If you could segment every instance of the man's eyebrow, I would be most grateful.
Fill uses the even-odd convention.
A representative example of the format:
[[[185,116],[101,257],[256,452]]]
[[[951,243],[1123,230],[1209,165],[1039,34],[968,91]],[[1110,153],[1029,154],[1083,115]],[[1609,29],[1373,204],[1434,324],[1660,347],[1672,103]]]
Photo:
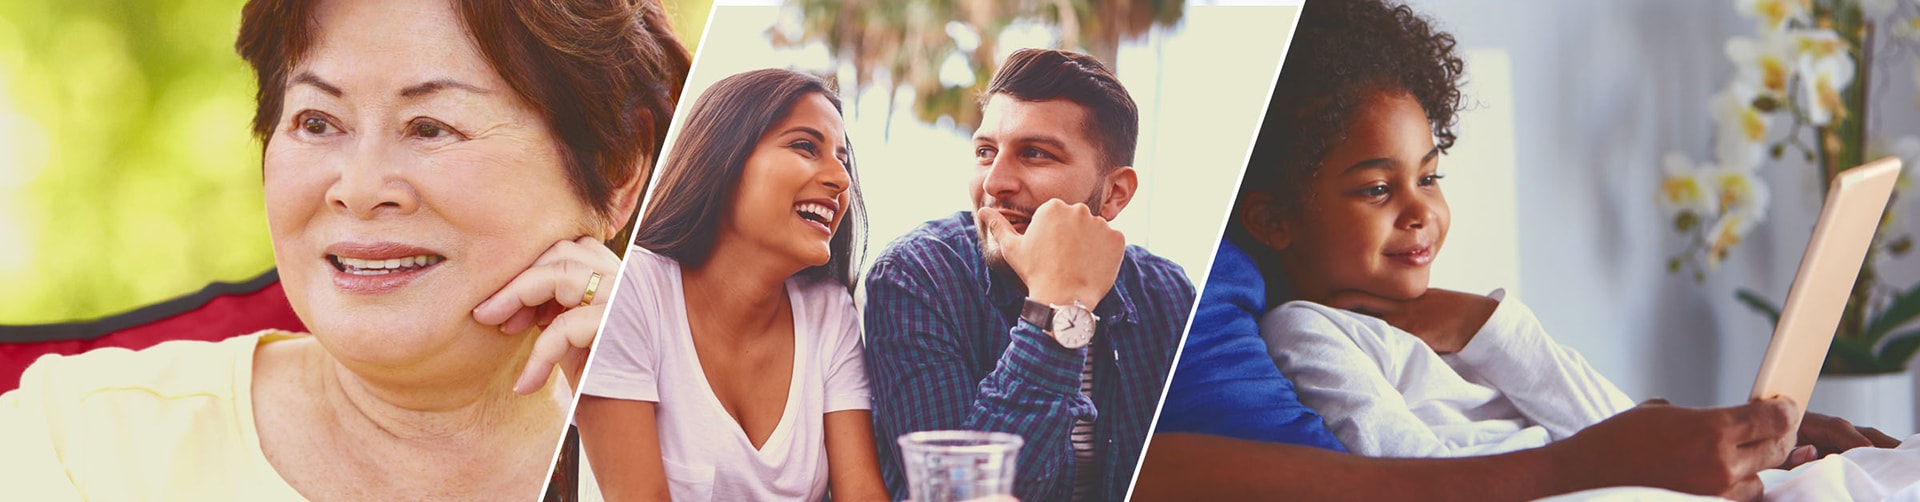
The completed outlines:
[[[487,94],[492,93],[489,89],[447,78],[440,78],[409,86],[401,90],[399,96],[407,98],[413,98],[450,89],[462,90],[478,94]]]
[[[308,71],[301,71],[290,82],[289,87],[302,84],[313,86],[321,91],[334,97],[339,97],[343,96],[343,91],[338,87],[322,79]]]

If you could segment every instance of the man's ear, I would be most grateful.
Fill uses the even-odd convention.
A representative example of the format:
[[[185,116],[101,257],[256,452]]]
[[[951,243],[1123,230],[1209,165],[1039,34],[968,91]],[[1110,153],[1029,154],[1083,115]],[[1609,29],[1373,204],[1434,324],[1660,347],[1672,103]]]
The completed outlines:
[[[1099,214],[1109,221],[1117,217],[1120,212],[1128,205],[1136,193],[1138,184],[1137,172],[1131,166],[1120,166],[1109,171],[1104,177],[1105,191],[1099,207]]]
[[[627,219],[634,219],[634,212],[639,206],[639,198],[647,189],[647,181],[653,178],[653,161],[664,144],[654,144],[653,151],[639,157],[638,165],[634,165],[634,177],[612,189],[612,209],[611,218],[607,223],[607,235],[602,235],[601,240],[617,237],[626,226]],[[641,138],[653,138],[653,113],[646,110],[639,110],[638,133]]]
[[[1256,240],[1277,251],[1284,250],[1291,244],[1291,230],[1284,218],[1279,217],[1273,205],[1275,201],[1271,195],[1264,192],[1253,191],[1245,194],[1239,206],[1235,210],[1244,229]]]

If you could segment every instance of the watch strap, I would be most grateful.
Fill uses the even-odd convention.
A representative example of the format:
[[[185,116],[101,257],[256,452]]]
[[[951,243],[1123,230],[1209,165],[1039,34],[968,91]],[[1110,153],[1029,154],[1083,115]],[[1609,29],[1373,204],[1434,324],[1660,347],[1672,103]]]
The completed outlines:
[[[1050,305],[1035,300],[1031,298],[1025,298],[1019,318],[1032,324],[1045,332],[1052,332],[1052,321],[1055,309]]]

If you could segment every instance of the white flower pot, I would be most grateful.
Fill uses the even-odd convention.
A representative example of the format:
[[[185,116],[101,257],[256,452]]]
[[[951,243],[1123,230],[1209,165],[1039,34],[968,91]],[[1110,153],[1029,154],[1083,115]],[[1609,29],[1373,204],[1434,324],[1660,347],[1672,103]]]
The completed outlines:
[[[1874,427],[1896,438],[1902,438],[1912,435],[1920,425],[1915,421],[1915,377],[1912,369],[1906,372],[1875,375],[1820,375],[1808,405],[1810,411],[1840,417],[1860,426]]]

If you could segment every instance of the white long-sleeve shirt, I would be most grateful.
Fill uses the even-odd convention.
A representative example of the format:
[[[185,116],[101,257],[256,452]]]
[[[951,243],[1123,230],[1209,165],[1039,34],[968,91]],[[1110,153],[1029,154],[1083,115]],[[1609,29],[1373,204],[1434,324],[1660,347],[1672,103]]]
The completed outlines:
[[[1595,370],[1578,353],[1551,340],[1529,309],[1499,289],[1488,295],[1501,302],[1487,322],[1458,354],[1439,355],[1419,338],[1380,319],[1308,302],[1291,302],[1268,312],[1261,321],[1262,335],[1279,370],[1294,382],[1302,402],[1322,414],[1327,425],[1351,452],[1370,456],[1403,457],[1437,457],[1483,455],[1535,447],[1561,439],[1635,405],[1631,400]]]

